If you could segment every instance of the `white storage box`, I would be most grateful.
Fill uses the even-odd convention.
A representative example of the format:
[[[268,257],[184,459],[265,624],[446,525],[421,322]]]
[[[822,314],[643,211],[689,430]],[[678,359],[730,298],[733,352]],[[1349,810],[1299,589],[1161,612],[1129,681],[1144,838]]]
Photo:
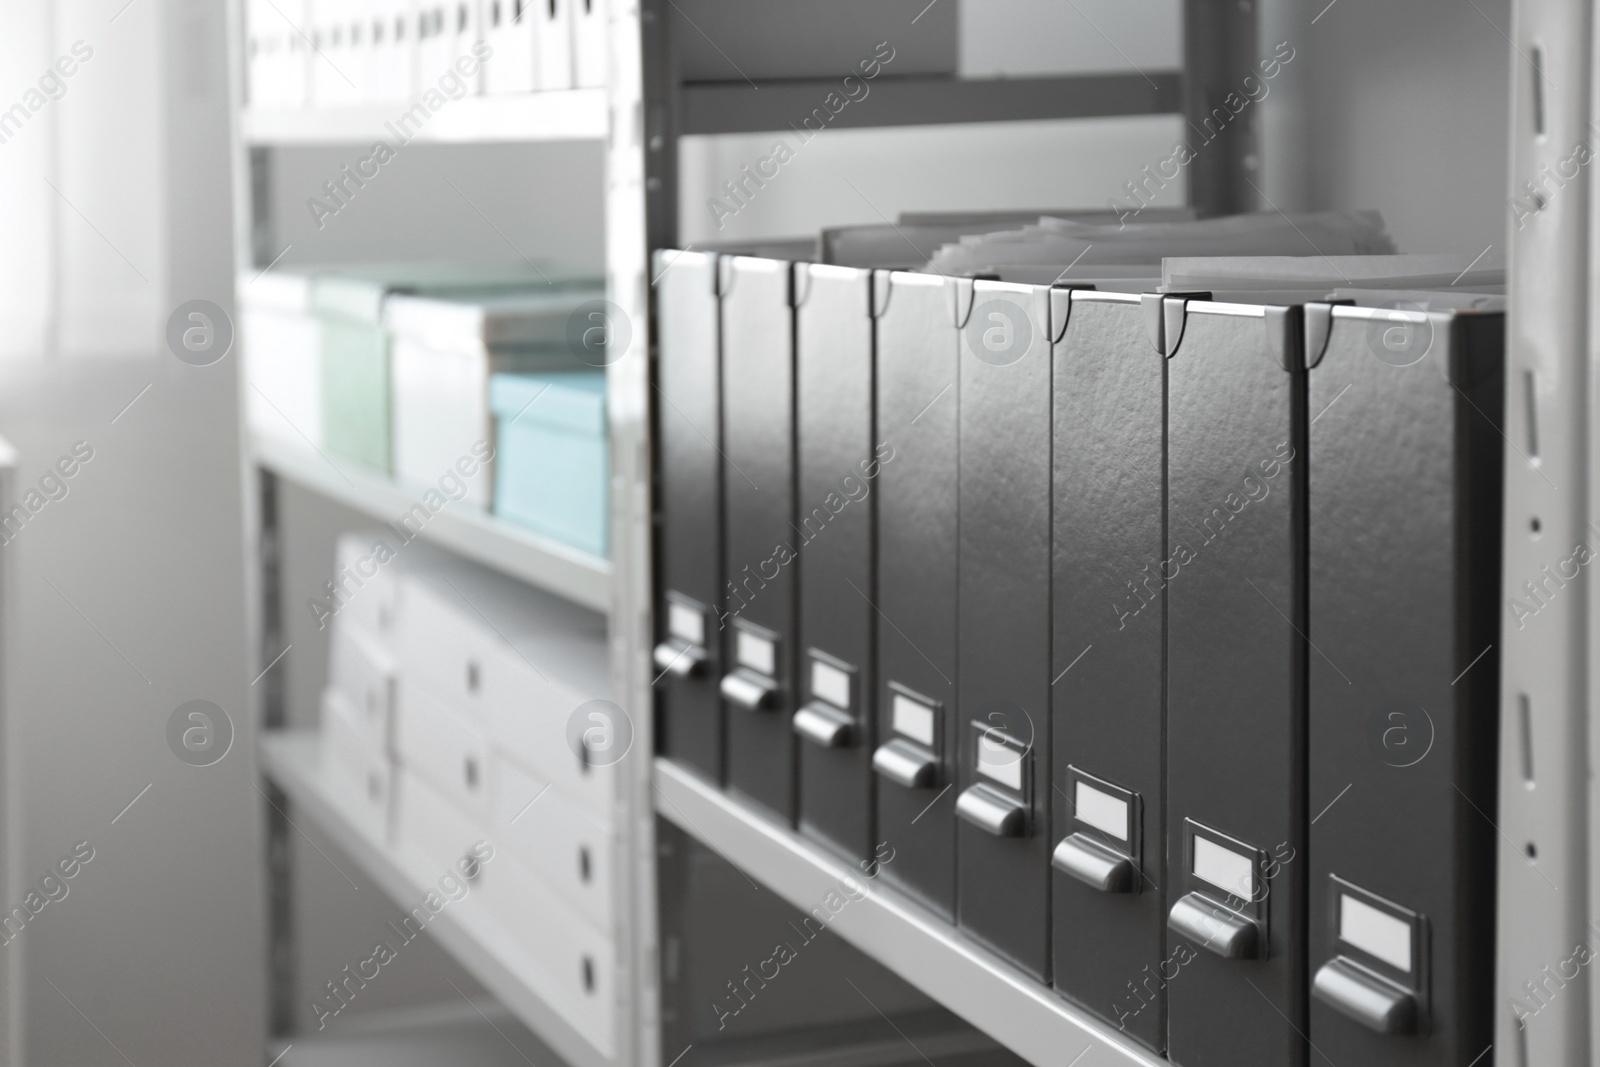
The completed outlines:
[[[498,746],[605,825],[611,825],[616,793],[615,767],[582,759],[569,731],[588,729],[590,712],[609,718],[615,744],[628,746],[632,723],[616,705],[591,703],[610,699],[604,619],[600,615],[441,552],[402,556],[394,651],[401,668],[401,705],[413,683],[422,686],[458,712],[473,716]],[[624,758],[625,747],[606,754],[606,759]]]
[[[574,88],[574,33],[573,4],[579,0],[537,0],[528,14],[523,17],[538,17],[538,27],[536,32],[537,54],[535,65],[535,87],[539,90],[563,90]]]
[[[523,976],[531,989],[559,1012],[601,1052],[610,1057],[615,1045],[615,944],[572,908],[527,866],[446,801],[427,782],[404,770],[400,772],[397,814],[398,844],[404,860],[422,884],[433,886],[447,869],[459,873],[463,860],[475,876],[466,882],[467,895],[444,906],[441,913],[454,913],[467,922],[488,923],[505,938],[492,944]],[[472,863],[475,845],[481,855],[484,842],[495,850],[489,860]]]
[[[391,753],[391,734],[395,700],[396,678],[393,658],[385,648],[350,618],[336,618],[331,628],[329,663],[329,688],[339,693],[351,707],[367,744],[378,752]]]
[[[534,70],[538,19],[534,10],[539,0],[484,0],[484,35],[492,51],[483,69],[485,93],[495,95],[531,92],[535,86]]]
[[[604,87],[608,84],[609,71],[608,8],[609,0],[567,0],[573,5],[574,55],[574,79],[578,88]]]
[[[237,304],[240,318],[239,340],[245,365],[247,421],[253,433],[304,449],[322,447],[322,337],[319,323],[310,310],[311,273],[292,271],[269,271],[258,274],[241,274],[237,280]]]
[[[479,826],[486,828],[490,819],[489,747],[482,729],[407,678],[399,687],[395,729],[395,750],[399,764],[421,776]]]
[[[420,486],[438,487],[443,479],[460,476],[466,485],[461,501],[477,508],[489,508],[493,487],[492,465],[478,464],[471,475],[460,474],[475,456],[490,454],[497,438],[489,398],[490,374],[585,367],[568,346],[569,321],[583,305],[600,298],[600,289],[573,285],[536,293],[449,298],[395,295],[386,302],[385,320],[392,337],[391,358],[393,455],[395,474]]]
[[[613,837],[604,824],[592,818],[555,789],[498,752],[493,757],[494,840],[558,892],[603,932],[613,932]]]
[[[321,722],[323,770],[353,823],[375,840],[388,845],[392,839],[394,763],[386,753],[368,744],[358,714],[337,691],[330,688],[324,692],[321,705]]]
[[[299,29],[307,25],[307,0],[249,0],[246,10],[247,22],[247,43],[248,103],[251,109],[265,112],[304,108],[306,102],[308,73],[307,60],[313,54]]]
[[[348,532],[339,538],[332,592],[325,588],[312,598],[313,614],[331,627],[347,620],[392,653],[400,554],[429,551],[419,545],[403,542],[391,528]],[[322,616],[322,610],[330,611],[331,617]]]

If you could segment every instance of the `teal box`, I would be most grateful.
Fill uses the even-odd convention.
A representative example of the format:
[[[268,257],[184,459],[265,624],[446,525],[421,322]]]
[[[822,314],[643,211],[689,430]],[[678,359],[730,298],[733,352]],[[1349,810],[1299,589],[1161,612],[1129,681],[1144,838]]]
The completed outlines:
[[[497,450],[495,459],[493,509],[501,518],[602,558],[608,556],[609,478],[609,438],[607,430],[605,372],[588,370],[539,374],[493,374],[490,381],[490,405],[496,419]]]

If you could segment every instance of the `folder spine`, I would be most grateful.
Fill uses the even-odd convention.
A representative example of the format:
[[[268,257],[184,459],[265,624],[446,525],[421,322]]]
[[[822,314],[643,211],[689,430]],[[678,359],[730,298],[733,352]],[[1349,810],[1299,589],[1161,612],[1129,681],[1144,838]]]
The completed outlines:
[[[717,687],[722,671],[723,584],[723,485],[719,285],[717,256],[700,252],[665,250],[656,253],[657,297],[657,388],[654,392],[659,530],[656,545],[656,584],[654,665],[659,751],[720,784],[724,777],[723,710]]]
[[[877,271],[873,275],[877,369],[877,433],[886,452],[877,485],[879,543],[894,549],[878,553],[876,617],[878,738],[873,760],[879,836],[895,848],[895,862],[881,866],[884,881],[951,922],[955,920],[956,886],[955,769],[960,736],[956,712],[957,539],[958,519],[957,476],[959,393],[956,329],[970,307],[972,282],[919,274]]]
[[[799,829],[849,858],[863,860],[873,854],[873,778],[870,763],[874,750],[876,680],[874,642],[876,482],[888,451],[879,447],[875,426],[872,274],[865,270],[799,263],[794,268],[796,349],[797,509],[796,533],[800,540],[799,696],[793,727],[798,738]]]
[[[740,255],[720,260],[724,461],[724,671],[719,684],[725,710],[728,789],[793,825],[796,812],[795,736],[791,725],[798,690],[796,637],[800,558],[796,533],[794,299],[791,263]]]
[[[1305,567],[1306,413],[1300,308],[1184,301],[1181,334],[1168,359],[1168,537],[1179,571],[1167,580],[1168,758],[1167,874],[1168,948],[1186,956],[1180,977],[1168,982],[1168,1056],[1187,1067],[1257,1062],[1296,1065],[1305,1063],[1307,879],[1305,788],[1306,622]],[[1176,316],[1160,316],[1170,338]]]
[[[1170,954],[1166,943],[1165,730],[1165,598],[1172,570],[1166,532],[1166,353],[1138,294],[1053,290],[1054,376],[1051,714],[1054,750],[1052,893],[1053,981],[1059,992],[1158,1053],[1165,1047],[1167,984],[1179,977],[1184,960]]]
[[[1049,290],[1043,286],[976,281],[971,308],[961,329],[959,365],[958,556],[957,705],[961,730],[957,784],[958,924],[970,935],[1041,980],[1048,980],[1050,957],[1050,755],[1051,343]]]

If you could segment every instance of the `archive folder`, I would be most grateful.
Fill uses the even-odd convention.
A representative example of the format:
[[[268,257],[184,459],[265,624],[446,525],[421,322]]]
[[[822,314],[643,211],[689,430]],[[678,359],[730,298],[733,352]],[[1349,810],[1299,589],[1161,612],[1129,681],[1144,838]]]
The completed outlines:
[[[1055,986],[1060,992],[1154,1050],[1165,1046],[1164,972],[1172,971],[1165,952],[1163,780],[1164,478],[1165,356],[1145,331],[1144,301],[1139,294],[1053,289],[1052,321],[1060,335],[1054,353],[1051,707],[1055,820],[1052,907]]]
[[[1493,1042],[1496,836],[1500,619],[1507,602],[1511,627],[1556,595],[1589,557],[1586,547],[1552,545],[1551,566],[1526,589],[1500,590],[1504,316],[1487,313],[1334,307],[1308,339],[1310,436],[1309,688],[1310,912],[1310,1043],[1336,1063],[1437,1066],[1472,1063]]]
[[[977,280],[970,311],[959,335],[958,575],[957,680],[958,738],[958,923],[967,933],[1041,979],[1048,978],[1050,867],[1050,753],[1051,347],[1049,287]]]
[[[1184,1067],[1232,1067],[1239,1064],[1299,1065],[1305,1063],[1305,815],[1304,378],[1299,308],[1214,302],[1151,297],[1149,332],[1168,357],[1168,534],[1162,582],[1167,596],[1167,871],[1164,886],[1170,931],[1163,975],[1168,1009],[1168,1055]]]
[[[960,737],[956,714],[958,340],[955,334],[971,305],[972,281],[878,270],[873,277],[877,349],[877,431],[886,453],[877,480],[879,546],[877,578],[878,728],[874,760],[879,837],[894,844],[896,861],[880,868],[883,879],[950,920],[954,920],[956,895],[955,763]]]
[[[719,784],[724,779],[722,705],[717,686],[722,674],[722,534],[723,482],[720,341],[717,256],[703,252],[662,250],[655,255],[659,349],[656,423],[660,478],[659,580],[654,656],[661,753],[697,770]]]
[[[724,665],[719,687],[726,707],[727,786],[792,823],[795,813],[795,739],[791,725],[797,691],[796,608],[798,555],[795,528],[794,346],[791,263],[780,260],[739,256],[720,259],[724,474]]]
[[[798,516],[794,535],[799,538],[798,703],[792,726],[798,739],[799,823],[801,831],[858,860],[872,856],[873,707],[874,483],[882,467],[875,432],[871,271],[802,263],[794,265]]]

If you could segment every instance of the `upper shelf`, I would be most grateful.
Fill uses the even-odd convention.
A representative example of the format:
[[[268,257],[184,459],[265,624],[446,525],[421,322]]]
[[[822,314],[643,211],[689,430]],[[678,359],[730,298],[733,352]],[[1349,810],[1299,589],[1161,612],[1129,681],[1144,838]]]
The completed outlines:
[[[400,124],[408,105],[404,102],[366,104],[341,107],[275,111],[244,111],[241,116],[241,133],[247,145],[365,144],[381,138],[392,145],[414,141],[421,143],[474,143],[603,140],[607,135],[607,90],[592,88],[490,96],[473,96],[451,101],[416,127]]]
[[[834,914],[827,928],[1037,1067],[1055,1067],[1080,1062],[1098,1067],[1170,1067],[1169,1063],[1077,1009],[1051,989],[971,943],[946,924],[891,892],[872,886],[858,903]],[[784,827],[726,798],[720,791],[668,759],[655,760],[656,812],[720,853],[727,860],[801,910],[813,908],[849,877],[861,878],[860,870],[836,859]]]
[[[610,612],[611,562],[495,518],[492,514],[454,503],[435,515],[422,530],[423,539],[603,614]],[[251,441],[256,463],[280,476],[378,520],[392,523],[418,502],[422,490],[405,485],[349,462],[336,467],[314,452],[257,435]]]
[[[798,79],[753,83],[745,81],[690,83],[683,85],[683,132],[690,135],[788,130],[820,109],[829,116],[826,129],[1078,118],[1176,113],[1181,107],[1181,74],[1170,71],[1154,71],[1147,74],[1091,74],[1064,76],[967,79],[944,76],[885,77],[871,82],[868,95],[834,113],[823,103],[830,95],[843,99],[839,79]]]

